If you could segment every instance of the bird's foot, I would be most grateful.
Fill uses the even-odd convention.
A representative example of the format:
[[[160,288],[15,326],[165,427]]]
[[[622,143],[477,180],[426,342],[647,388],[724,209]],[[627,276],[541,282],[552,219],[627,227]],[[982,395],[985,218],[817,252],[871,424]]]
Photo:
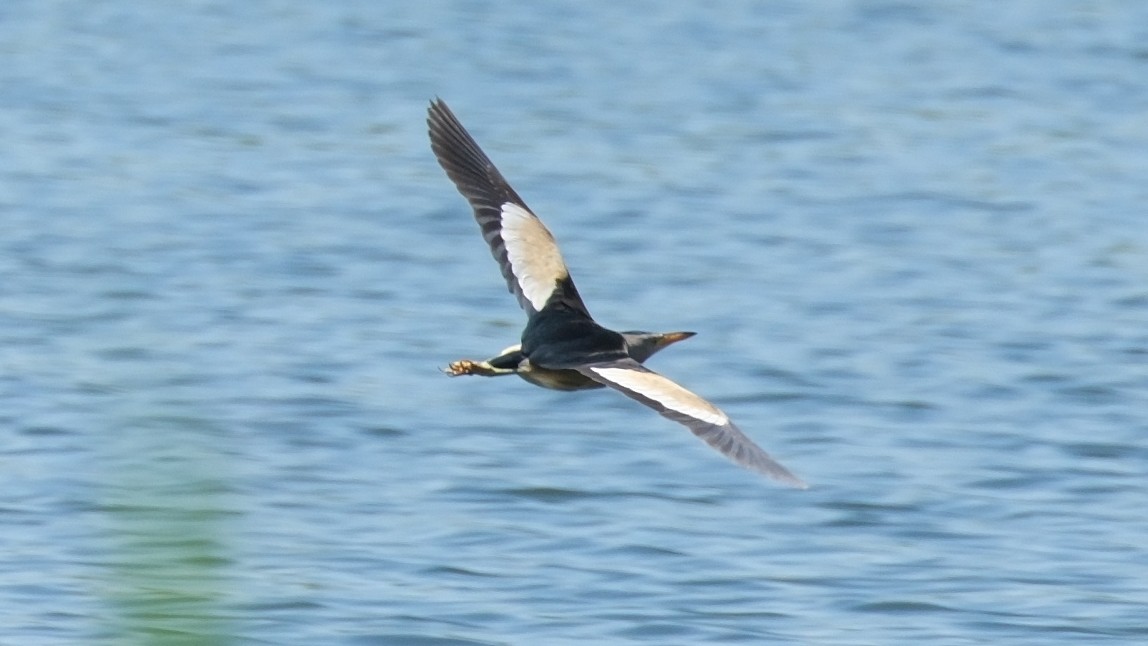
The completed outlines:
[[[487,362],[479,362],[468,359],[463,359],[450,363],[447,368],[443,369],[444,373],[452,377],[468,375],[493,376],[500,373]]]

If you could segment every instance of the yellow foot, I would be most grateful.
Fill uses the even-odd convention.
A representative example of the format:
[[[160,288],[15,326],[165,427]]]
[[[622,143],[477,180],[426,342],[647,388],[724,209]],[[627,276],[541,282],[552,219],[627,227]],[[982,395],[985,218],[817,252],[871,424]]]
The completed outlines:
[[[489,374],[489,367],[484,368],[481,363],[467,359],[463,359],[451,363],[443,372],[452,377],[477,374]]]

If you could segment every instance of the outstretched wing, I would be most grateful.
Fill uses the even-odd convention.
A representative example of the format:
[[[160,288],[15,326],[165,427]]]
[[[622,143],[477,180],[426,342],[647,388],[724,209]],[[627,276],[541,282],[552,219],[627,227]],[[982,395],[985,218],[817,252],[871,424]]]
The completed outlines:
[[[530,210],[442,100],[437,98],[429,107],[427,119],[432,150],[446,173],[473,208],[475,217],[510,289],[529,316],[543,309],[557,291],[568,306],[589,315],[573,284],[554,237],[539,219]]]
[[[628,396],[652,408],[667,418],[685,425],[694,434],[737,464],[794,487],[807,488],[806,484],[770,456],[732,423],[725,413],[709,402],[670,380],[646,368],[632,359],[628,358],[614,362],[591,364],[577,368],[583,374]]]

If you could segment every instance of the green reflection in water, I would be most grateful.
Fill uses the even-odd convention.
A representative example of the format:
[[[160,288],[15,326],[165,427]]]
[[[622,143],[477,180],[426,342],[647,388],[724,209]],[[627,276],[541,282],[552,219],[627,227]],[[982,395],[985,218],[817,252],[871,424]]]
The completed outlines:
[[[164,416],[129,419],[108,434],[100,467],[102,486],[98,507],[105,535],[104,576],[96,593],[107,602],[115,617],[106,628],[122,643],[162,646],[209,644],[216,646],[233,643],[235,618],[227,613],[235,601],[227,574],[233,565],[228,546],[229,519],[237,515],[228,488],[228,458],[220,430],[205,420],[192,417]]]

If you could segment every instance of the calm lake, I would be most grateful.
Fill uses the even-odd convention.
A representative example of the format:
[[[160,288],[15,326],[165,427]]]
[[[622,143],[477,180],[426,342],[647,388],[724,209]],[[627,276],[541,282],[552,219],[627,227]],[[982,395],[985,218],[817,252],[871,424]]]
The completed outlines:
[[[1148,639],[1148,3],[1130,2],[911,3],[907,2],[522,3],[468,2],[9,2],[0,8],[0,426],[0,644],[460,646],[624,644],[1138,644]],[[464,202],[433,159],[426,136],[426,104],[441,95],[556,236],[595,318],[616,329],[691,330],[699,334],[650,360],[650,366],[709,398],[812,488],[793,491],[730,464],[673,423],[613,392],[548,392],[516,379],[446,378],[439,369],[458,358],[483,359],[516,342],[524,321]]]

